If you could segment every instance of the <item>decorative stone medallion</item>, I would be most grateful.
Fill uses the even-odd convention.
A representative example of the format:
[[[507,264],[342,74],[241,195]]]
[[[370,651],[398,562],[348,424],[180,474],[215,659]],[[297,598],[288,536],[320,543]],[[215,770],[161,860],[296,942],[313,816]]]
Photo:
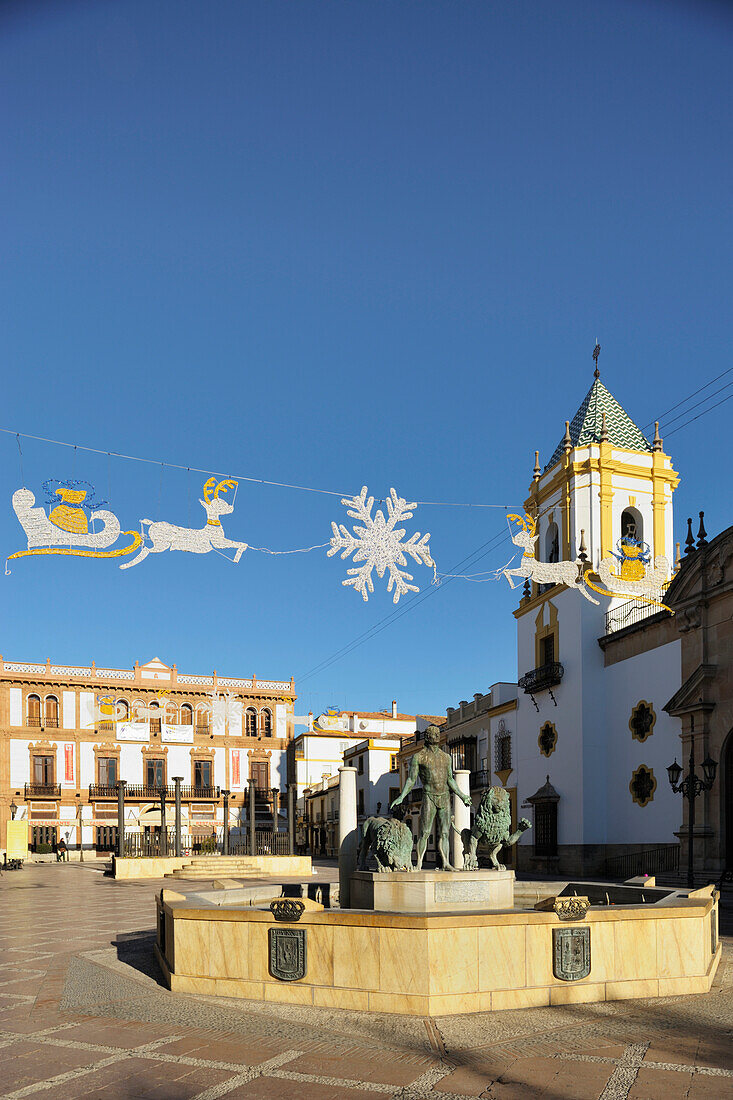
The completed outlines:
[[[657,786],[657,782],[652,769],[642,763],[632,774],[632,778],[629,784],[629,788],[633,801],[641,807],[645,807],[649,802],[653,800],[655,791]]]
[[[590,927],[552,929],[553,943],[553,973],[556,978],[565,981],[575,981],[585,978],[590,974],[591,962]]]
[[[547,721],[541,728],[538,740],[538,744],[541,752],[545,757],[549,757],[555,750],[557,744],[558,736],[554,723]]]
[[[303,978],[306,974],[307,954],[306,929],[282,928],[272,928],[268,930],[269,936],[269,969],[272,976],[281,981],[295,981]]]

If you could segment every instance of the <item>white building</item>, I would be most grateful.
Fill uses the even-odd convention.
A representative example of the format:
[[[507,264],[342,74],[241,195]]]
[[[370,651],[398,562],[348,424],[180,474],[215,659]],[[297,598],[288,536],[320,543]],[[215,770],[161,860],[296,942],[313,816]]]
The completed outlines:
[[[519,688],[513,768],[520,806],[545,786],[551,797],[535,809],[535,827],[522,838],[518,864],[536,869],[558,867],[567,874],[599,873],[613,856],[675,844],[680,815],[679,797],[670,790],[665,769],[679,750],[680,722],[662,709],[680,685],[680,643],[669,613],[637,601],[599,596],[597,605],[564,585],[533,585],[516,610]],[[659,555],[674,561],[672,495],[679,480],[657,435],[651,444],[599,379],[597,370],[594,383],[543,471],[536,456],[533,482],[524,509],[537,520],[537,557],[545,561],[574,560],[584,553],[592,570],[618,550],[621,537],[630,534],[648,547],[652,563]],[[636,620],[644,621],[644,629],[627,629]]]

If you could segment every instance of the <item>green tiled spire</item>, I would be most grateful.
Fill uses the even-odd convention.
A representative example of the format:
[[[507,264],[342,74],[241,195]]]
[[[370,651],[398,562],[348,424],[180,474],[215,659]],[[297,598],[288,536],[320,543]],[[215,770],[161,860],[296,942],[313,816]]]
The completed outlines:
[[[573,448],[581,447],[600,442],[603,418],[605,412],[605,426],[609,443],[620,448],[651,452],[653,448],[639,428],[600,380],[597,376],[570,424],[570,437]],[[561,440],[544,469],[547,470],[558,462],[564,454],[564,440]]]

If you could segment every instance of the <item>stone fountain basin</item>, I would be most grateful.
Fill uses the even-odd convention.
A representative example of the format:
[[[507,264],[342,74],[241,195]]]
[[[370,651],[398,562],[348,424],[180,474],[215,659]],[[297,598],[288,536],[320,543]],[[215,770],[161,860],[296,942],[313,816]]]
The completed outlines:
[[[250,904],[234,889],[183,897],[165,889],[157,899],[158,931],[156,954],[167,983],[173,991],[271,1002],[414,1015],[442,1015],[584,1002],[702,993],[710,989],[720,957],[717,929],[717,898],[713,885],[684,895],[674,892],[654,902],[591,906],[583,919],[563,923],[556,913],[531,909],[482,909],[430,913],[327,909],[305,912],[298,923],[277,923],[269,909]],[[294,973],[282,978],[282,959]]]

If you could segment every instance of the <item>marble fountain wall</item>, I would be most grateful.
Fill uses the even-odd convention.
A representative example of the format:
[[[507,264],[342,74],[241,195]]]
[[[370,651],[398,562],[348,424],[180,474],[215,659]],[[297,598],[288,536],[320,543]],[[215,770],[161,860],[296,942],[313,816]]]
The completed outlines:
[[[673,895],[658,904],[591,907],[583,919],[568,924],[553,911],[523,910],[414,913],[308,908],[297,923],[277,923],[268,908],[253,908],[227,891],[183,897],[165,889],[157,899],[158,927],[157,957],[169,988],[175,991],[275,1002],[412,1015],[437,1015],[706,992],[710,988],[720,957],[717,929],[717,899],[711,886],[682,897]],[[590,968],[586,977],[569,980],[555,976],[557,931],[583,928],[588,931]],[[303,977],[284,981],[273,973],[271,936],[288,929],[304,933]]]

